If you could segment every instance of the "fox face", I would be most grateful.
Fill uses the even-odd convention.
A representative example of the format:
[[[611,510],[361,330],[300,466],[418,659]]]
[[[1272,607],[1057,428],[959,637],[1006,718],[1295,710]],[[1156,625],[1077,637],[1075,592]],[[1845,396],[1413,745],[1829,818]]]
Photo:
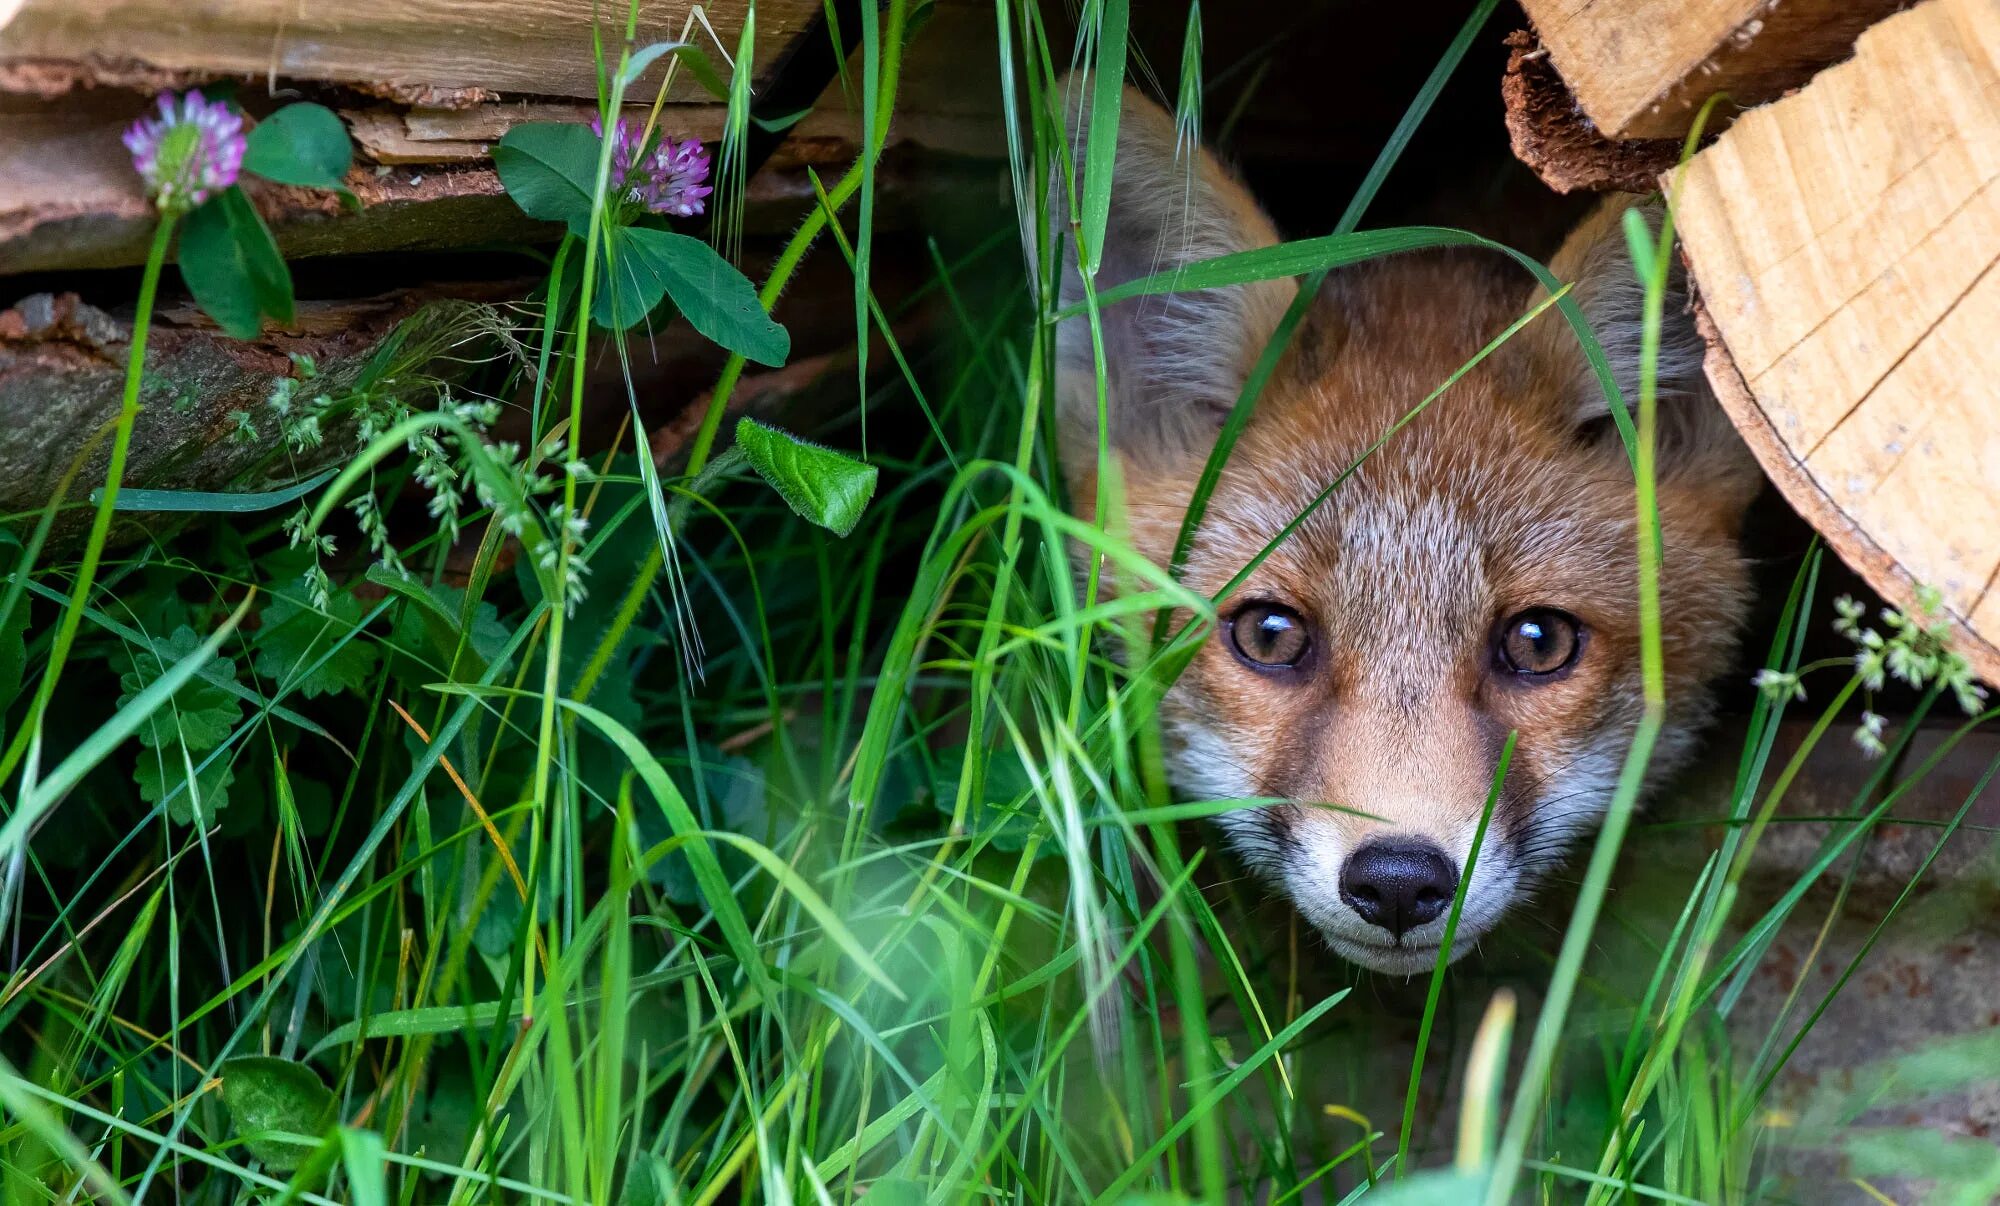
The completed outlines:
[[[1643,711],[1634,475],[1598,382],[1563,317],[1548,309],[1384,441],[1384,433],[1546,294],[1512,262],[1425,252],[1336,272],[1318,294],[1221,474],[1184,566],[1184,583],[1214,598],[1303,512],[1307,518],[1218,604],[1218,624],[1161,707],[1174,787],[1187,798],[1281,800],[1224,814],[1219,827],[1244,861],[1281,889],[1342,957],[1382,972],[1412,974],[1433,966],[1463,869],[1473,866],[1450,957],[1462,956],[1602,818]],[[1164,567],[1223,419],[1300,284],[1279,282],[1138,298],[1103,308],[1100,320],[1110,444],[1121,484],[1124,529],[1139,552]],[[1668,297],[1660,352],[1657,469],[1667,720],[1650,772],[1657,779],[1684,759],[1709,710],[1707,683],[1729,664],[1749,589],[1736,529],[1762,478],[1705,386],[1684,297]],[[1171,119],[1133,92],[1121,116],[1111,215],[1096,288],[1278,241],[1269,221],[1211,155],[1177,149]],[[1636,405],[1642,298],[1618,223],[1633,199],[1616,199],[1577,229],[1550,265],[1588,316],[1626,396]],[[1088,513],[1097,492],[1097,373],[1088,321],[1071,318],[1059,329],[1058,415],[1072,505]],[[1516,744],[1475,860],[1471,850],[1509,733]],[[1066,272],[1065,303],[1084,293],[1073,259]]]

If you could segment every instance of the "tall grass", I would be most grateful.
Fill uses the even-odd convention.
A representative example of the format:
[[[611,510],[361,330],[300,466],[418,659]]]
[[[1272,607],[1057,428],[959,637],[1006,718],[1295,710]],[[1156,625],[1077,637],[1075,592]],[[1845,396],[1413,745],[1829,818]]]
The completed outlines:
[[[557,257],[580,256],[579,298],[526,331],[536,447],[607,448],[544,509],[445,405],[378,436],[318,498],[314,528],[427,430],[456,431],[487,491],[450,582],[440,534],[412,538],[428,582],[374,575],[314,608],[279,522],[201,525],[169,541],[49,560],[36,532],[10,574],[0,638],[21,634],[1,837],[0,1186],[10,1202],[612,1202],[1219,1201],[1752,1201],[1764,1197],[1771,1085],[1828,1005],[1788,999],[1752,1050],[1729,1022],[1746,984],[1809,895],[1983,715],[1905,769],[1913,717],[1803,877],[1759,913],[1744,888],[1761,834],[1855,686],[1834,686],[1804,748],[1773,770],[1789,695],[1759,702],[1728,796],[1700,814],[1726,827],[1723,848],[1609,936],[1600,921],[1649,750],[1642,735],[1514,1050],[1515,995],[1459,968],[1432,977],[1414,1055],[1374,1037],[1381,1016],[1232,876],[1189,823],[1241,803],[1175,800],[1165,775],[1156,704],[1214,621],[1214,606],[1121,541],[1116,463],[1102,448],[1099,498],[1062,499],[1049,438],[1059,230],[1075,230],[1090,265],[1107,224],[1106,161],[1128,58],[1123,0],[1087,2],[1076,46],[1060,46],[1033,0],[995,3],[1019,232],[936,261],[930,292],[955,325],[934,348],[901,347],[871,274],[878,155],[894,109],[906,8],[867,6],[855,96],[864,154],[803,213],[760,294],[772,306],[806,254],[842,255],[853,271],[857,346],[882,335],[901,369],[825,436],[866,450],[884,482],[858,530],[841,539],[806,522],[716,452],[742,358],[727,362],[681,477],[660,478],[631,458],[636,432],[585,433],[585,358],[600,222]],[[1320,274],[1362,258],[1428,246],[1473,245],[1515,257],[1562,311],[1616,393],[1580,311],[1540,264],[1459,231],[1359,229],[1370,201],[1494,6],[1476,8],[1331,235],[1096,294],[1085,308],[1148,289]],[[1648,717],[1664,708],[1651,497],[1654,396],[1650,371],[1628,421],[1642,549]],[[1767,665],[1799,674],[1803,631],[1819,614],[1815,559],[1795,584]],[[1097,99],[1083,165],[1064,151],[1062,69],[1082,65]],[[1633,246],[1655,350],[1670,235]],[[606,105],[622,100],[633,26],[605,31]],[[1261,360],[1210,467],[1220,469],[1281,349]],[[1971,1162],[1955,1184],[1970,1202],[2000,1166]],[[137,735],[159,787],[142,797],[133,772]],[[1190,19],[1183,72],[1200,69],[1200,18]],[[1177,86],[1184,120],[1201,108],[1199,77]],[[922,408],[924,423],[881,424],[884,407]],[[1453,373],[1381,438],[1417,421]],[[1966,1048],[1961,1084],[1995,1053]]]

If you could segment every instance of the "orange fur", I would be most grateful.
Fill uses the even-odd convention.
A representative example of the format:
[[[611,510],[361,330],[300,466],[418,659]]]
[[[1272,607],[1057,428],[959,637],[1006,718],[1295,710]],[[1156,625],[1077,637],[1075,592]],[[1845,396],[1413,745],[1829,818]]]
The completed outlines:
[[[1223,828],[1248,862],[1278,882],[1342,955],[1386,971],[1427,969],[1441,937],[1441,919],[1393,938],[1355,915],[1337,888],[1342,861],[1370,836],[1425,839],[1462,868],[1505,735],[1518,731],[1518,749],[1468,896],[1454,958],[1474,942],[1599,819],[1641,711],[1634,496],[1631,469],[1567,324],[1549,310],[1376,452],[1220,607],[1224,628],[1203,647],[1163,707],[1177,789],[1196,798],[1279,796],[1295,803],[1229,815]],[[1212,596],[1389,427],[1542,295],[1517,269],[1465,253],[1396,256],[1333,276],[1264,393],[1214,493],[1185,569],[1189,586]],[[1292,289],[1282,286],[1133,300],[1104,313],[1113,429],[1134,546],[1165,565],[1221,416]],[[1707,711],[1707,683],[1728,664],[1749,588],[1734,534],[1759,477],[1686,356],[1686,318],[1670,300],[1661,385],[1662,615],[1670,712],[1656,772],[1684,758]],[[1240,188],[1205,154],[1196,166],[1198,211],[1160,183],[1164,114],[1132,94],[1121,131],[1113,222],[1100,286],[1202,257],[1175,248],[1265,246],[1274,237]],[[1585,223],[1551,265],[1589,312],[1635,403],[1638,296],[1616,224],[1627,198]],[[1530,682],[1497,666],[1493,650],[1496,624],[1528,607],[1557,607],[1583,622],[1583,648],[1569,672]],[[1064,456],[1076,505],[1086,508],[1095,488],[1095,382],[1087,334],[1074,319],[1061,331]],[[1273,671],[1247,665],[1229,645],[1227,618],[1246,601],[1277,601],[1305,618],[1312,645],[1297,669]]]

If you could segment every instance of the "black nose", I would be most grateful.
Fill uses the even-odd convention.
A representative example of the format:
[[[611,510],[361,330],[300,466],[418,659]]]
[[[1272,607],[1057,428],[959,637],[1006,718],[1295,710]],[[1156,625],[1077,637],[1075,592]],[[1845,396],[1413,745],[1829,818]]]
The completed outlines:
[[[1365,922],[1385,928],[1398,938],[1411,929],[1435,919],[1447,909],[1457,886],[1457,873],[1441,851],[1426,843],[1394,842],[1371,842],[1352,853],[1343,867],[1339,884],[1342,898]]]

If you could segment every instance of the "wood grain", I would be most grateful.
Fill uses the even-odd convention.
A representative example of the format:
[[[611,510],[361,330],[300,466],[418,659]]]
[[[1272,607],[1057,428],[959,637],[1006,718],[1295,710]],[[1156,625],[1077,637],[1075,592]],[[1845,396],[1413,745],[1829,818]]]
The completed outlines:
[[[1679,203],[1680,233],[1721,354],[1709,357],[1710,378],[1772,477],[1845,558],[1887,597],[1908,608],[1919,583],[1936,587],[1983,677],[2000,682],[2000,3],[1995,0],[1928,0],[1863,34],[1853,61],[1831,68],[1794,96],[1749,113],[1690,163]]]
[[[1722,91],[1739,107],[1766,102],[1805,82],[1814,72],[1845,57],[1861,31],[1901,7],[1905,0],[1523,0],[1523,7],[1584,111],[1604,134],[1614,138],[1678,137],[1686,133],[1697,110],[1711,95]]]
[[[626,8],[587,0],[341,0],[331,3],[291,0],[19,0],[10,20],[0,6],[0,69],[11,60],[137,62],[153,69],[324,81],[374,87],[592,97],[597,91],[592,44],[594,18],[608,22],[607,40],[621,34]],[[819,0],[762,0],[757,11],[757,62],[766,65],[822,10]],[[691,6],[652,2],[641,6],[638,43],[680,40]],[[747,8],[746,0],[723,0],[703,6],[710,25],[733,55]],[[707,97],[684,72],[670,95],[681,100]],[[698,24],[687,39],[700,43],[721,68],[722,57]],[[647,79],[660,79],[657,65]]]

